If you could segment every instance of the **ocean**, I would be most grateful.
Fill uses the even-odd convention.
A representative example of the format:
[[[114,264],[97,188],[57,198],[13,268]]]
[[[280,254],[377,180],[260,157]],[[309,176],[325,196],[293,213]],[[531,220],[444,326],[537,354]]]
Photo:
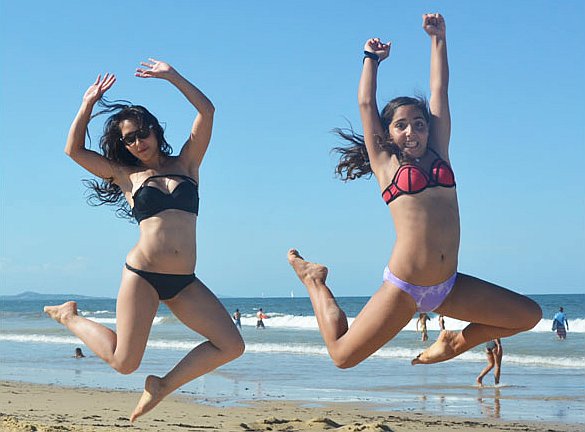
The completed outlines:
[[[430,341],[423,343],[415,330],[414,317],[401,333],[369,359],[352,369],[340,370],[332,364],[320,335],[309,299],[305,297],[277,298],[226,298],[220,299],[231,314],[237,307],[241,312],[246,352],[242,357],[182,387],[178,392],[202,403],[231,405],[257,399],[278,399],[297,400],[310,406],[328,402],[364,402],[382,411],[405,411],[479,418],[500,418],[506,420],[534,420],[585,424],[585,294],[557,295],[530,295],[543,308],[544,317],[533,330],[503,340],[504,354],[501,383],[494,387],[491,373],[484,380],[485,388],[476,388],[475,379],[486,363],[483,346],[477,347],[455,359],[441,364],[412,367],[409,361],[439,336],[437,316],[433,314],[428,325]],[[155,319],[146,353],[139,369],[129,376],[116,373],[63,327],[48,318],[42,311],[44,305],[75,299],[83,316],[115,328],[115,299],[27,296],[0,296],[0,379],[67,386],[141,391],[146,375],[163,375],[203,338],[187,329],[162,305]],[[567,340],[559,341],[551,330],[553,316],[560,306],[564,306],[569,322]],[[366,297],[343,297],[337,299],[351,321],[367,301]],[[269,316],[264,330],[257,330],[255,313],[261,307]],[[467,323],[446,318],[447,329],[462,329]],[[74,349],[79,346],[88,357],[81,359],[73,358]]]

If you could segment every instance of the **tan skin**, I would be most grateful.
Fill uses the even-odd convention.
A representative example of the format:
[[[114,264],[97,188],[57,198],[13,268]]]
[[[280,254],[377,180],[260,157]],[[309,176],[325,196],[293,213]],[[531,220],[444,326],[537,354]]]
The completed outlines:
[[[500,339],[494,339],[496,346],[494,349],[486,349],[486,358],[488,363],[486,367],[482,370],[476,379],[477,386],[483,386],[483,379],[491,370],[495,368],[494,373],[494,381],[495,385],[498,385],[500,381],[501,371],[501,366],[503,355],[503,348]]]
[[[430,319],[426,313],[421,313],[416,323],[416,328],[417,332],[419,331],[419,327],[420,327],[421,337],[421,341],[425,343],[428,339],[427,325],[426,324]]]
[[[428,150],[429,144],[449,164],[449,145],[451,125],[448,98],[448,70],[445,21],[440,14],[424,14],[423,29],[431,38],[430,102],[431,122],[427,123],[420,111],[414,106],[402,106],[396,110],[387,131],[383,129],[376,100],[378,62],[369,58],[365,58],[358,91],[358,99],[366,147],[372,169],[381,191],[387,187],[400,165],[398,158],[379,145],[380,139],[387,136],[399,149],[406,160],[427,168],[434,157]],[[340,368],[353,367],[371,355],[389,341],[409,322],[416,310],[416,303],[412,297],[392,284],[385,281],[356,317],[351,327],[326,283],[327,270],[325,266],[305,261],[296,250],[290,249],[288,256],[289,262],[308,290],[323,339],[334,362]],[[396,234],[396,241],[388,265],[397,277],[414,285],[429,286],[445,282],[457,269],[460,234],[460,224],[456,188],[433,187],[413,195],[404,195],[391,202],[389,206]],[[427,364],[445,361],[491,339],[509,336],[534,327],[540,319],[542,314],[539,306],[532,300],[501,287],[458,272],[456,284],[447,298],[434,312],[471,323],[462,332],[442,331],[437,341],[413,360],[412,364]],[[366,42],[364,49],[379,56],[380,63],[389,57],[391,45],[374,38]]]
[[[204,94],[166,63],[151,58],[136,70],[136,77],[163,79],[175,86],[198,111],[189,135],[178,156],[168,157],[161,153],[155,133],[143,139],[138,138],[126,148],[140,160],[140,166],[122,166],[85,147],[85,133],[94,105],[115,83],[115,76],[108,74],[98,77],[85,93],[78,113],[71,126],[65,149],[66,154],[91,173],[102,178],[111,178],[120,187],[129,203],[133,207],[132,195],[147,177],[158,174],[180,174],[190,176],[199,182],[199,168],[210,141],[213,122],[214,107]],[[240,356],[244,350],[244,343],[229,314],[214,294],[197,278],[172,299],[163,301],[177,318],[189,328],[205,337],[207,341],[195,347],[170,371],[162,377],[151,375],[147,377],[144,391],[130,418],[132,422],[155,407],[164,397],[188,382]],[[137,370],[143,357],[154,317],[161,301],[153,287],[144,279],[124,267],[116,307],[116,331],[78,315],[76,302],[68,302],[58,306],[46,306],[45,310],[51,318],[62,324],[83,341],[92,351],[120,373],[127,374]],[[179,210],[169,209],[140,222],[140,239],[127,256],[127,263],[136,268],[159,273],[191,274],[195,271],[196,257],[196,215]],[[182,181],[174,178],[161,178],[149,184],[169,193]],[[126,120],[120,123],[121,136],[125,137],[139,129],[134,123]]]

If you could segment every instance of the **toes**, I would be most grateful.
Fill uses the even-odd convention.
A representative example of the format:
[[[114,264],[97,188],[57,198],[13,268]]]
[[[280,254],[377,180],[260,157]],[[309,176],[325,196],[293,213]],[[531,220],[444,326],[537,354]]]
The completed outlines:
[[[302,259],[301,255],[300,254],[297,250],[293,248],[288,251],[288,254],[290,258],[298,258]]]

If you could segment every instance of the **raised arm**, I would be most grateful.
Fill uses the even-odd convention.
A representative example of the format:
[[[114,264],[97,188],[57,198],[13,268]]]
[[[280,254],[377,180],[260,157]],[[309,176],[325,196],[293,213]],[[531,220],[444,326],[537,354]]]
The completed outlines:
[[[430,143],[444,158],[448,158],[448,151],[451,128],[451,123],[448,96],[449,69],[448,67],[446,37],[446,28],[444,18],[439,14],[423,14],[423,27],[425,31],[431,38],[430,93],[431,91],[430,104],[431,119],[430,138]]]
[[[379,115],[376,99],[377,83],[377,73],[379,64],[389,56],[391,45],[390,43],[382,43],[379,38],[372,38],[365,43],[364,50],[365,57],[364,58],[363,67],[358,90],[358,101],[361,117],[366,147],[370,161],[370,165],[379,182],[382,181],[379,174],[382,166],[387,166],[390,155],[382,149],[381,144],[387,132],[383,128]]]
[[[116,79],[114,75],[106,73],[103,78],[99,74],[96,80],[88,89],[83,96],[82,103],[76,116],[70,127],[64,151],[67,155],[84,168],[96,176],[106,179],[111,179],[115,182],[119,174],[118,170],[116,165],[98,153],[88,149],[85,146],[85,140],[87,128],[93,108],[96,103],[111,86],[115,83]]]
[[[198,114],[195,119],[189,137],[182,148],[178,159],[187,167],[189,171],[197,171],[201,163],[210,142],[215,108],[209,99],[196,87],[181,75],[172,67],[169,64],[150,58],[148,62],[141,62],[142,68],[137,68],[135,76],[143,78],[158,78],[167,80],[179,90],[197,110]]]

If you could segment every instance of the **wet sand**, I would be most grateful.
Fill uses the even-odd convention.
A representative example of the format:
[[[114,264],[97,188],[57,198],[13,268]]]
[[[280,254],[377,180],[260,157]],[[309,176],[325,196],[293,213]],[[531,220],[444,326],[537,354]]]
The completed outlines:
[[[59,386],[0,381],[0,431],[48,431],[52,432],[73,431],[98,431],[105,432],[125,430],[182,432],[193,431],[226,431],[230,432],[261,431],[389,431],[397,432],[418,431],[527,431],[531,432],[558,431],[575,432],[583,429],[584,424],[564,424],[541,422],[514,422],[456,417],[435,416],[411,412],[392,412],[377,410],[372,405],[328,403],[318,406],[314,403],[306,404],[284,400],[274,401],[244,401],[238,406],[221,406],[203,401],[195,401],[183,396],[170,396],[151,412],[140,418],[133,425],[129,420],[129,416],[139,398],[139,393],[83,388],[64,388]]]

